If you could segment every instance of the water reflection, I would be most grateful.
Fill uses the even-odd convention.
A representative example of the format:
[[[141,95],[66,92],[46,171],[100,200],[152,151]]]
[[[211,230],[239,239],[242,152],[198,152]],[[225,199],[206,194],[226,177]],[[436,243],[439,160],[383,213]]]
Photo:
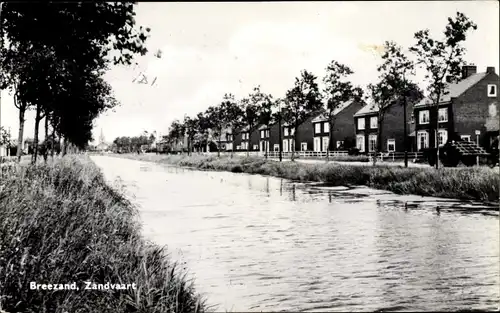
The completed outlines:
[[[479,206],[438,199],[396,195],[363,187],[331,187],[319,184],[301,184],[276,178],[232,173],[203,172],[152,165],[150,171],[140,171],[141,162],[103,157],[93,157],[108,179],[121,176],[129,191],[135,194],[144,224],[144,235],[160,244],[167,244],[174,258],[183,260],[196,280],[198,289],[206,294],[210,303],[219,305],[219,310],[250,311],[367,311],[383,309],[396,310],[419,310],[496,309],[499,299],[499,268],[498,211],[486,213]],[[471,213],[449,208],[464,205],[479,208]],[[435,210],[438,205],[444,208],[438,217]]]

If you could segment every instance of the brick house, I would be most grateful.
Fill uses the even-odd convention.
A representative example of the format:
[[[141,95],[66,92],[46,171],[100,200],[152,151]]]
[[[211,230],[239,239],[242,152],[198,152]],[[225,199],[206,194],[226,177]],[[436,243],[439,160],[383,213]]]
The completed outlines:
[[[275,123],[268,126],[263,124],[259,129],[259,152],[265,152],[264,148],[267,147],[267,151],[279,152],[279,123]]]
[[[332,133],[332,141],[333,145],[330,146],[330,150],[337,150],[342,147],[344,149],[344,142],[347,139],[353,142],[355,138],[355,128],[352,122],[352,118],[365,104],[364,102],[351,100],[343,103],[333,112],[334,118],[334,129]],[[328,114],[324,113],[315,117],[312,121],[314,131],[313,134],[313,151],[318,152],[327,151],[329,143],[329,135],[330,137],[329,129]]]
[[[404,152],[404,107],[398,103],[395,103],[386,110],[382,124],[381,148],[381,152]],[[354,115],[356,138],[356,147],[363,153],[374,152],[377,146],[378,124],[378,114],[379,108],[373,104],[367,104]],[[409,102],[407,105],[407,121],[410,123],[413,107]],[[411,141],[411,131],[409,127],[407,128],[408,138],[408,146]]]
[[[500,98],[498,93],[499,77],[495,72],[495,67],[487,67],[485,72],[477,73],[477,67],[473,65],[463,66],[461,80],[456,83],[447,83],[447,94],[442,97],[437,110],[433,107],[429,98],[424,99],[414,106],[415,130],[413,144],[415,149],[418,150],[429,147],[435,147],[435,131],[436,119],[439,119],[438,136],[438,142],[441,146],[449,140],[460,138],[469,141],[475,141],[479,139],[479,144],[488,151],[493,140],[497,138],[499,129],[498,102]],[[479,135],[475,135],[478,130]]]
[[[258,125],[254,131],[253,130],[251,137],[251,141],[250,139],[250,135],[248,131],[248,126],[245,126],[238,135],[235,136],[235,140],[234,144],[236,148],[235,151],[259,151],[259,140],[260,142],[259,133],[259,127]]]
[[[286,123],[282,123],[282,138],[283,152],[300,151],[313,151],[313,119],[323,113],[323,111],[319,111],[313,113],[306,119],[304,123],[297,127],[297,141],[294,149],[293,145],[294,135],[294,129]]]

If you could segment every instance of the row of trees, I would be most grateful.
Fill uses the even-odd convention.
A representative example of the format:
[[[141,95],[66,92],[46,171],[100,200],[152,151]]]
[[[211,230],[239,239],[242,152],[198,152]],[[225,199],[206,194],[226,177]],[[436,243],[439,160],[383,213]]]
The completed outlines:
[[[137,136],[131,137],[124,136],[115,138],[113,142],[113,147],[119,152],[126,152],[128,153],[141,151],[141,147],[146,146],[150,146],[156,141],[156,136],[155,132],[151,133],[144,131],[141,135]]]
[[[49,149],[54,154],[55,141],[64,141],[63,154],[70,145],[83,150],[92,139],[93,120],[102,112],[118,105],[110,86],[101,76],[112,65],[130,65],[135,54],[144,55],[147,51],[144,45],[149,29],[137,28],[134,19],[134,2],[96,2],[74,3],[42,2],[36,3],[2,2],[0,10],[0,89],[8,89],[19,112],[19,125],[17,157],[21,158],[25,117],[27,110],[35,110],[34,143],[32,161],[36,162],[38,153],[40,124],[43,119],[46,142],[50,142]],[[46,161],[48,153],[43,153]]]
[[[296,144],[297,129],[311,114],[323,110],[328,117],[329,122],[330,138],[327,155],[332,148],[332,136],[335,124],[335,113],[341,104],[350,100],[366,100],[378,109],[378,135],[375,153],[382,150],[382,127],[385,115],[389,108],[394,105],[402,105],[405,111],[403,123],[405,128],[405,167],[408,163],[407,151],[408,149],[406,111],[408,104],[417,102],[423,98],[423,92],[413,80],[417,66],[424,70],[428,96],[432,100],[431,110],[436,122],[433,128],[435,135],[435,144],[438,149],[437,131],[438,127],[438,104],[447,92],[445,82],[446,76],[456,83],[460,78],[461,68],[464,64],[463,56],[465,51],[463,44],[469,31],[478,27],[462,13],[457,12],[456,16],[448,19],[442,41],[431,37],[428,30],[415,32],[416,43],[407,50],[391,41],[385,42],[381,63],[377,69],[379,74],[378,82],[368,85],[366,95],[359,86],[354,86],[348,79],[354,72],[350,67],[334,60],[326,67],[326,74],[323,79],[324,87],[322,91],[318,86],[317,77],[304,69],[292,88],[288,90],[283,98],[273,98],[272,95],[262,93],[257,86],[250,95],[237,101],[232,94],[226,94],[220,104],[211,107],[194,117],[185,116],[184,121],[175,120],[172,124],[167,139],[170,142],[180,141],[187,134],[188,142],[188,151],[192,151],[192,146],[205,146],[209,133],[220,142],[222,130],[229,129],[233,139],[243,130],[252,133],[258,125],[268,125],[282,121],[290,126],[294,131]],[[406,51],[413,54],[415,61],[410,59]],[[293,152],[295,144],[291,148]]]

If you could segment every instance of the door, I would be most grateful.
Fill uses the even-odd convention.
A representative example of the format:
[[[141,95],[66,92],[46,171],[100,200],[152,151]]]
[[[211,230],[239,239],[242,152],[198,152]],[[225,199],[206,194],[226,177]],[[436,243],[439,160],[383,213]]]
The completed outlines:
[[[315,137],[314,140],[314,145],[313,150],[316,152],[322,151],[320,149],[320,137]]]

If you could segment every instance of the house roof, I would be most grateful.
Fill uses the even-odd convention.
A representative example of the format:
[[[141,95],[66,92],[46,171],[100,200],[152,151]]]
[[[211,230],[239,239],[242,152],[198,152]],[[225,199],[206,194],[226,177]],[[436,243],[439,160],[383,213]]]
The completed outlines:
[[[368,115],[376,113],[379,111],[379,107],[377,106],[373,103],[366,105],[354,114],[355,117],[358,116]]]
[[[336,115],[345,109],[353,103],[354,103],[354,100],[350,100],[342,103],[332,112],[334,116]],[[318,122],[328,121],[328,115],[325,111],[325,113],[322,113],[315,117],[312,121],[313,123]]]
[[[448,93],[442,96],[441,95],[440,103],[444,103],[448,102],[453,98],[458,97],[472,87],[477,83],[487,76],[488,73],[484,72],[485,73],[480,73],[474,74],[456,83],[451,84],[447,82],[445,89]],[[430,97],[426,97],[414,106],[417,107],[427,106],[433,103]]]

